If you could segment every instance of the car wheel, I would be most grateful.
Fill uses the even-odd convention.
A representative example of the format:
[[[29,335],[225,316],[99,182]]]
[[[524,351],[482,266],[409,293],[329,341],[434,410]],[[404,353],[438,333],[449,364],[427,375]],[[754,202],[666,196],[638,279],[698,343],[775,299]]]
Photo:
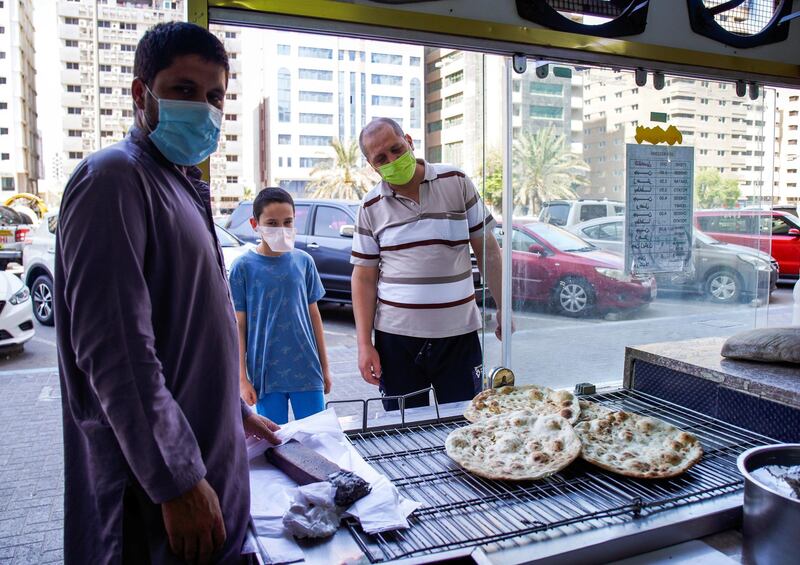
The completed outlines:
[[[31,289],[31,293],[33,310],[34,315],[41,324],[48,326],[54,326],[53,297],[53,284],[51,278],[45,275],[41,275],[35,279]]]
[[[590,283],[584,279],[579,277],[566,277],[560,281],[555,287],[553,301],[556,311],[560,314],[572,317],[578,317],[586,315],[592,310],[595,300],[595,295],[594,290]]]
[[[738,275],[732,271],[726,270],[720,270],[714,272],[707,277],[705,285],[705,295],[713,302],[723,304],[738,302],[742,294],[742,284]]]

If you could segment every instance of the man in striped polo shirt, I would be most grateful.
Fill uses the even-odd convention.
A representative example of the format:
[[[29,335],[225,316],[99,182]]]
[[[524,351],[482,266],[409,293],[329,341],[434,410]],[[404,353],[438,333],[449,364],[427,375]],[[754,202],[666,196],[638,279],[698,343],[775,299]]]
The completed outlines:
[[[499,313],[501,302],[501,255],[499,246],[491,231],[495,221],[485,207],[472,182],[462,171],[447,165],[432,164],[414,158],[412,139],[390,118],[377,118],[362,130],[359,140],[362,152],[370,164],[382,177],[382,181],[365,196],[359,210],[351,257],[353,265],[352,288],[358,343],[359,370],[366,382],[378,385],[384,395],[406,394],[433,385],[440,403],[471,399],[480,389],[482,354],[478,332],[483,323],[475,300],[470,253],[471,245],[481,271],[498,306],[498,339],[500,335]],[[407,400],[406,407],[428,405],[427,395]],[[397,401],[383,401],[387,410],[397,409]]]

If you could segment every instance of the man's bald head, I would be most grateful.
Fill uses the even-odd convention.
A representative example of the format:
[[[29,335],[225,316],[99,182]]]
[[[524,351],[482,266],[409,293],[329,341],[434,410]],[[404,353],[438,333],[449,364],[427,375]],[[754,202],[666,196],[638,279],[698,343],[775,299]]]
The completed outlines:
[[[413,150],[413,145],[409,136],[405,134],[401,126],[394,119],[381,117],[373,119],[362,130],[359,136],[359,145],[362,153],[370,164],[376,167],[386,163],[385,153],[391,151],[396,144],[404,144]]]

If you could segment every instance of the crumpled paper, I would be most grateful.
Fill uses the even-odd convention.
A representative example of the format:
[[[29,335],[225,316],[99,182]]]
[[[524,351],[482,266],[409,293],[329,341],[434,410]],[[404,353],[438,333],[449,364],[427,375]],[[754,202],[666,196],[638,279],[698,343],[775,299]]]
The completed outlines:
[[[352,471],[370,484],[372,488],[371,493],[350,506],[345,513],[358,519],[364,531],[371,534],[408,527],[407,517],[423,504],[401,496],[396,487],[362,458],[347,439],[340,426],[334,410],[330,409],[304,419],[292,421],[282,427],[276,434],[282,443],[293,439],[316,451],[345,470]],[[281,471],[268,463],[262,455],[270,445],[266,440],[255,440],[251,438],[248,442],[248,455],[250,459],[251,513],[259,542],[272,561],[286,563],[303,560],[303,552],[286,531],[283,522],[283,516],[291,504],[291,496],[299,486]]]
[[[328,482],[319,482],[298,487],[294,493],[292,503],[283,517],[283,525],[289,533],[298,538],[322,538],[332,536],[338,529],[341,517],[341,511],[334,502],[336,487]]]

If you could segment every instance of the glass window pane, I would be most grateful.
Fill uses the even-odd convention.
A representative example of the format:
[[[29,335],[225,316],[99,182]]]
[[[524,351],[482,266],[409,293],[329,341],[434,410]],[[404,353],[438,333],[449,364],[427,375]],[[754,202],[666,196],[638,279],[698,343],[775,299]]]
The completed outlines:
[[[322,237],[342,237],[339,230],[342,226],[352,224],[350,217],[342,210],[328,206],[320,206],[317,208],[314,225],[314,235]]]

